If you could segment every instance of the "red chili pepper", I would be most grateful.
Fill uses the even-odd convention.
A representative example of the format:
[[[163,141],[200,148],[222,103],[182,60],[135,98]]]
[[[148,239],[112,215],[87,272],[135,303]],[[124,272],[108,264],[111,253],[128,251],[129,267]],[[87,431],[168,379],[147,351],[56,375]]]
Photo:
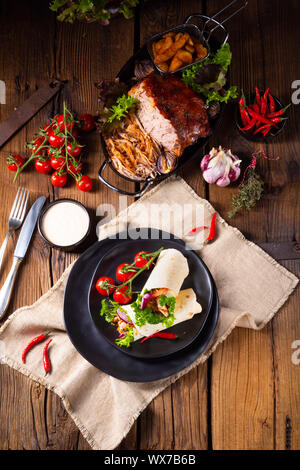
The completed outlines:
[[[253,109],[249,109],[249,111],[250,115],[258,121],[268,124],[272,125],[272,124],[271,120],[268,119],[252,110]]]
[[[269,127],[268,125],[267,127],[262,133],[264,137],[266,136],[271,129],[270,125]]]
[[[245,126],[249,123],[250,119],[247,109],[246,100],[244,95],[242,92],[242,95],[239,101],[240,113],[243,125]]]
[[[258,88],[259,87],[255,87],[256,95],[256,102],[259,106],[260,105],[261,99],[260,94]]]
[[[254,118],[252,118],[252,119],[248,124],[248,125],[242,128],[239,129],[245,131],[251,130],[250,129],[256,124],[257,120]]]
[[[51,369],[51,364],[48,353],[48,347],[52,340],[51,338],[46,344],[43,351],[43,361],[44,369],[46,373],[47,374]]]
[[[215,212],[212,217],[210,227],[210,231],[208,236],[206,240],[205,239],[205,244],[211,241],[215,238],[215,228],[216,230],[215,224],[217,213]]]
[[[24,350],[22,354],[22,362],[25,363],[26,361],[26,355],[27,353],[32,347],[41,342],[50,334],[50,330],[49,332],[44,333],[32,339],[28,344]]]
[[[162,332],[158,332],[142,339],[141,342],[142,343],[147,340],[153,337],[157,337],[167,339],[176,339],[177,337],[178,336],[173,333]]]
[[[264,124],[264,125],[256,129],[253,135],[254,135],[260,132],[264,131],[264,130],[269,128],[270,130],[271,126],[268,124]]]
[[[267,108],[267,99],[269,91],[269,89],[268,87],[265,91],[261,101],[260,112],[263,116],[266,114]]]
[[[272,112],[266,115],[267,118],[270,118],[280,116],[284,114],[291,104],[288,104],[286,107],[282,108],[279,110],[275,112]]]
[[[270,111],[272,114],[275,110],[275,101],[272,95],[269,92],[268,96],[270,104]]]
[[[206,226],[202,226],[194,228],[187,234],[192,235],[204,229],[209,228]]]
[[[275,117],[273,118],[271,118],[272,123],[275,123],[273,124],[281,122],[287,119],[288,118]]]

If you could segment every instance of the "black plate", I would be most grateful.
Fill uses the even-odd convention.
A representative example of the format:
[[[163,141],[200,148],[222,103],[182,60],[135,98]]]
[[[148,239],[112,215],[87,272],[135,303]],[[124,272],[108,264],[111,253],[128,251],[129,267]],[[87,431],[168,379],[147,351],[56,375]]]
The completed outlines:
[[[107,239],[103,241],[95,243],[78,258],[71,271],[66,286],[64,300],[64,319],[66,330],[72,343],[77,350],[86,360],[97,368],[108,374],[121,380],[132,382],[150,382],[168,377],[179,372],[194,362],[206,349],[213,335],[218,321],[219,307],[218,295],[215,286],[212,306],[202,332],[193,343],[182,351],[168,357],[147,361],[132,357],[123,353],[109,344],[103,337],[93,320],[89,312],[88,301],[89,287],[100,257],[104,255],[107,250],[118,244],[118,240]]]
[[[194,251],[185,249],[185,243],[171,234],[158,230],[143,228],[143,234],[148,234],[148,239],[138,240],[133,239],[126,232],[116,235],[120,242],[112,248],[100,259],[91,284],[89,298],[89,307],[92,318],[102,334],[113,346],[134,357],[146,359],[152,359],[167,356],[185,348],[195,340],[203,328],[212,304],[213,292],[212,278],[207,267]],[[167,341],[163,339],[157,338],[144,342],[136,341],[128,348],[116,346],[115,341],[119,336],[116,327],[107,323],[104,318],[100,316],[101,304],[104,297],[99,294],[95,287],[98,278],[105,275],[116,279],[115,274],[118,265],[122,262],[132,263],[135,255],[140,251],[156,252],[162,245],[165,249],[172,248],[179,250],[187,259],[190,271],[183,284],[182,289],[191,288],[195,291],[198,301],[202,307],[202,312],[191,319],[169,328],[168,332],[177,334],[178,338],[174,341]],[[151,271],[143,273],[133,281],[133,291],[141,291]]]

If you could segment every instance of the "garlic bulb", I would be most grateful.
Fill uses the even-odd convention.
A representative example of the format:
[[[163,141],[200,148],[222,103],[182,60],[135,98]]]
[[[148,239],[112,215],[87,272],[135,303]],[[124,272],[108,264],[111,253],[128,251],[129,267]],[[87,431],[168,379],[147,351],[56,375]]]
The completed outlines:
[[[231,150],[225,149],[224,150],[221,146],[217,149],[213,147],[209,154],[204,156],[201,162],[200,166],[203,173],[203,177],[205,181],[211,184],[215,183],[219,186],[228,186],[232,182],[236,181],[240,175],[240,166],[241,160],[238,159],[238,157],[232,154]]]

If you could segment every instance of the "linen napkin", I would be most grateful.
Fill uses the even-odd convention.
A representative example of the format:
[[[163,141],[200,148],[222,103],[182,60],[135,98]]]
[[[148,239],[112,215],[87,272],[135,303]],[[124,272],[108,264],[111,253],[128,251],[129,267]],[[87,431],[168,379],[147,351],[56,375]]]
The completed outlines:
[[[203,363],[236,326],[257,329],[262,329],[284,303],[297,285],[298,279],[252,242],[248,241],[237,229],[230,226],[218,215],[216,221],[216,237],[214,242],[203,246],[203,232],[196,233],[194,237],[186,236],[192,220],[196,222],[203,218],[201,225],[209,226],[214,209],[209,202],[200,198],[180,177],[172,177],[154,188],[108,223],[100,227],[99,238],[103,239],[127,228],[151,226],[174,233],[196,249],[210,270],[215,280],[220,300],[220,317],[215,334],[207,350],[188,368],[169,378],[148,383],[132,383],[118,380],[93,367],[76,351],[65,332],[63,318],[63,298],[65,285],[72,265],[68,267],[57,283],[33,305],[20,308],[8,318],[0,330],[0,360],[57,393],[61,398],[66,409],[93,449],[113,449],[121,442],[142,410],[164,389],[198,364]],[[53,372],[45,377],[41,363],[41,348],[35,347],[25,365],[21,361],[21,354],[24,347],[31,338],[48,329],[54,330],[50,353]],[[199,247],[195,242],[200,239]]]

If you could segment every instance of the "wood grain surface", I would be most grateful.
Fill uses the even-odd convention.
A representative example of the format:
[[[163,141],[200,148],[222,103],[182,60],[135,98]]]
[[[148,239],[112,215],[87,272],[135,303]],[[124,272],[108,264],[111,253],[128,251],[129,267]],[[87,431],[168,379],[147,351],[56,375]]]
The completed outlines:
[[[273,320],[260,332],[237,328],[205,364],[193,370],[159,395],[140,416],[119,448],[124,449],[300,449],[300,365],[292,361],[293,343],[300,338],[300,300],[298,288]],[[63,101],[78,112],[97,112],[97,91],[93,83],[103,78],[112,78],[139,45],[153,34],[181,23],[190,13],[214,14],[225,3],[221,0],[152,0],[136,10],[135,18],[128,20],[118,17],[105,27],[95,23],[60,24],[48,8],[48,2],[12,0],[3,0],[0,5],[0,79],[6,83],[6,105],[0,105],[0,122],[46,81],[56,78],[68,81],[63,91],[45,107],[1,149],[0,172],[0,241],[5,237],[9,212],[17,190],[6,168],[5,159],[9,152],[24,152],[24,144],[50,116],[61,110]],[[269,145],[253,144],[240,137],[234,125],[234,104],[228,104],[222,122],[206,150],[215,145],[227,146],[245,157],[262,147],[271,156],[280,156],[279,162],[260,160],[258,168],[265,182],[264,196],[254,209],[236,216],[229,222],[238,227],[246,237],[257,243],[290,271],[300,276],[299,134],[300,108],[292,105],[285,131]],[[233,59],[229,80],[247,93],[257,86],[263,89],[268,86],[284,103],[290,102],[292,81],[300,79],[300,51],[294,46],[300,43],[299,16],[299,2],[295,0],[250,1],[247,9],[228,22]],[[57,396],[6,366],[0,366],[0,449],[90,449]],[[20,271],[8,314],[21,306],[33,303],[57,281],[64,270],[77,256],[49,249],[36,234]],[[92,211],[95,225],[104,217],[105,213],[95,211],[100,204],[113,204],[117,212],[120,204],[119,196],[97,181],[97,172],[104,159],[98,135],[94,132],[85,139],[89,149],[86,165],[87,172],[94,180],[94,189],[90,194],[80,193],[72,183],[67,188],[53,189],[48,178],[28,170],[21,175],[19,184],[29,189],[31,203],[40,195],[46,195],[50,201],[60,197],[72,197],[82,202]],[[226,220],[235,188],[221,188],[205,184],[196,158],[178,172],[202,197],[207,197]],[[135,185],[121,179],[107,169],[105,175],[113,185],[134,192]],[[9,243],[0,280],[1,284],[9,269],[16,236]],[[127,198],[128,205],[134,198]]]

